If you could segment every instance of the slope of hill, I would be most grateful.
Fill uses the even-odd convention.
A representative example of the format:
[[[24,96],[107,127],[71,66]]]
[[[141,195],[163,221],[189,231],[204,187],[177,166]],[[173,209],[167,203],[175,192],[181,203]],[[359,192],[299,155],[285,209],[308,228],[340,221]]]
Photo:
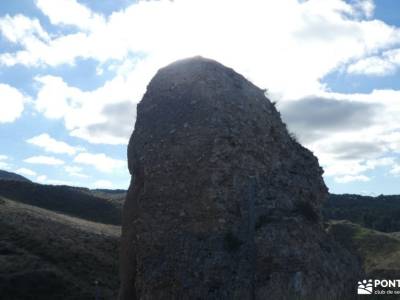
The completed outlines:
[[[349,250],[357,255],[362,261],[364,269],[368,278],[400,278],[400,239],[396,233],[385,233],[369,229],[347,221],[330,221],[328,227],[328,232],[332,235]]]
[[[120,212],[126,190],[93,190],[64,186],[47,186],[24,181],[0,180],[0,298],[11,300],[34,299],[96,299],[116,299],[119,285],[118,280],[118,248],[120,232],[120,226],[102,224],[120,224]],[[327,224],[327,231],[339,242],[360,259],[367,278],[391,278],[396,279],[400,277],[400,196],[390,196],[368,197],[356,195],[331,195],[323,209],[325,218],[331,219]],[[385,233],[364,227],[397,232]],[[346,219],[355,222],[345,221],[338,219]],[[102,223],[89,221],[94,220]]]
[[[101,189],[92,189],[86,191],[95,196],[96,196],[109,199],[117,202],[115,203],[121,205],[122,205],[125,199],[127,191],[118,189],[117,190]]]
[[[100,195],[91,193],[88,189],[70,187],[68,186],[61,186],[43,185],[30,182],[14,181],[0,180],[0,196],[19,202],[31,205],[77,217],[101,223],[119,225],[121,222],[121,210],[122,200],[113,199],[104,194]]]
[[[31,182],[30,180],[18,174],[2,170],[0,170],[0,180],[7,180],[16,181]]]
[[[340,243],[359,258],[365,272],[365,277],[360,279],[370,278],[374,279],[396,279],[400,278],[400,239],[398,233],[385,233],[366,228],[348,221],[332,221],[328,223],[327,231]],[[384,295],[384,299],[399,299],[399,295]],[[382,299],[382,295],[369,295],[367,299]]]
[[[117,265],[118,241],[121,227],[117,226],[100,224],[60,214],[36,207],[16,202],[2,198],[0,204],[0,298],[9,300],[36,299],[95,299],[95,294],[100,299],[115,299],[118,286],[118,269]]]
[[[366,196],[347,194],[341,195],[331,194],[323,207],[323,214],[326,219],[337,220],[347,220],[365,227],[385,232],[393,232],[400,231],[400,196],[397,195],[387,196],[382,195],[377,197]]]

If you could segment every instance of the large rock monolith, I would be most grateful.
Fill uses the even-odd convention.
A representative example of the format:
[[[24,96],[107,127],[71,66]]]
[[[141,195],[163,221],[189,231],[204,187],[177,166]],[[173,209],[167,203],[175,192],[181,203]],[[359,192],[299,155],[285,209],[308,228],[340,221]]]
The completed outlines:
[[[313,154],[298,143],[288,132],[273,104],[266,98],[263,91],[231,69],[211,60],[196,57],[176,62],[160,70],[150,83],[137,111],[137,121],[128,148],[129,169],[132,179],[123,212],[123,227],[121,251],[121,299],[347,299],[353,297],[359,269],[358,262],[345,250],[328,237],[323,228],[320,211],[321,205],[327,196],[327,189],[322,178],[322,170]]]

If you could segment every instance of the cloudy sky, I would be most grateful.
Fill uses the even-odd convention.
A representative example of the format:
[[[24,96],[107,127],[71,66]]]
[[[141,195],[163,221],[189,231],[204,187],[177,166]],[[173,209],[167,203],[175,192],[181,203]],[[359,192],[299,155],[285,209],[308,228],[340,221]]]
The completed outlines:
[[[126,145],[135,122],[136,106],[157,69],[177,59],[197,55],[213,58],[234,69],[262,88],[267,88],[269,97],[277,102],[284,120],[302,143],[315,153],[325,170],[325,180],[331,191],[336,193],[391,194],[400,192],[400,1],[394,0],[270,0],[177,0],[173,1],[91,0],[19,0],[0,1],[0,168],[20,173],[35,181],[48,184],[67,184],[90,187],[127,188],[129,178],[126,166]]]

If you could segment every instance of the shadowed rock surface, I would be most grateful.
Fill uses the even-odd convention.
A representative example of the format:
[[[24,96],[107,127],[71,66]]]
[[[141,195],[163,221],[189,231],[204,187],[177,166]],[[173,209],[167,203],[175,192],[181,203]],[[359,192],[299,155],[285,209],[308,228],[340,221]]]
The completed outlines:
[[[321,225],[321,206],[327,195],[327,189],[321,177],[322,171],[314,155],[291,138],[277,111],[261,90],[232,70],[212,60],[197,57],[174,63],[160,70],[150,83],[146,93],[138,106],[137,122],[128,147],[128,160],[132,179],[123,211],[123,221],[121,255],[121,299],[346,299],[354,297],[354,284],[359,278],[360,266],[355,258],[326,234]]]

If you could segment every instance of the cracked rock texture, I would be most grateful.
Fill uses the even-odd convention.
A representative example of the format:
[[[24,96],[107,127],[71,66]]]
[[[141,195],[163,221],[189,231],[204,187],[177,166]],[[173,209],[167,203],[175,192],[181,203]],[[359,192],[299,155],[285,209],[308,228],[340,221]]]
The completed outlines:
[[[322,178],[322,170],[313,154],[298,143],[290,136],[275,107],[265,96],[263,91],[232,70],[214,61],[200,57],[196,57],[176,62],[160,70],[152,80],[137,110],[137,121],[128,148],[129,168],[132,178],[123,212],[123,228],[121,250],[121,282],[120,299],[348,299],[354,297],[355,285],[360,275],[360,266],[356,259],[327,235],[324,231],[321,219],[320,208],[327,195],[327,189]]]

